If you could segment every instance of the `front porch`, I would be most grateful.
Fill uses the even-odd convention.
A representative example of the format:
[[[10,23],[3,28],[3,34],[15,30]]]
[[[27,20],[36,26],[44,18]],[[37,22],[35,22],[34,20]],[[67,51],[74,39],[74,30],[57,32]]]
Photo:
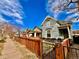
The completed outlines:
[[[58,27],[59,31],[59,36],[62,40],[63,39],[67,38],[72,39],[71,27],[69,26],[60,26],[62,27]]]

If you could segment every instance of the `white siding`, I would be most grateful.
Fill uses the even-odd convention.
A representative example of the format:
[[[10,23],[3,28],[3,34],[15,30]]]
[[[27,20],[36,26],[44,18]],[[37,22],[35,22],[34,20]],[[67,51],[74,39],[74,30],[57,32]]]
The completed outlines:
[[[59,31],[57,27],[55,25],[52,29],[52,30],[51,34],[52,38],[58,38],[59,36]]]
[[[51,36],[50,38],[58,38],[59,37],[59,33],[58,26],[59,26],[56,22],[56,20],[52,20],[54,19],[48,21],[45,23],[46,24],[42,26],[42,36],[43,38],[47,38],[47,29],[51,28],[50,31],[51,29],[51,34],[50,32]]]
[[[44,27],[42,30],[42,38],[47,38],[47,32]]]
[[[43,30],[42,33],[42,38],[47,38],[47,31]]]
[[[54,26],[56,24],[56,20],[50,20],[50,26]]]
[[[50,26],[50,21],[47,21],[46,24],[46,26]]]

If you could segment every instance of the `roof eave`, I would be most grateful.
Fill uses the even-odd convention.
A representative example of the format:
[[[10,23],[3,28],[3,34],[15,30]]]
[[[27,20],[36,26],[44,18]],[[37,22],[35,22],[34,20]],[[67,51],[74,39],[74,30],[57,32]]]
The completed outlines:
[[[50,17],[51,19],[55,19],[54,18],[50,16],[46,16],[44,20],[41,25],[45,24],[44,23],[47,19],[48,18]]]

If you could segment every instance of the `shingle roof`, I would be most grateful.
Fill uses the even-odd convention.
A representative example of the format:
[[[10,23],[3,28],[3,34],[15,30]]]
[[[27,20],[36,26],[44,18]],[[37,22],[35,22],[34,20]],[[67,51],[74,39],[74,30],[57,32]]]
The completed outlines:
[[[63,25],[69,24],[71,22],[63,21],[57,21],[58,24]]]
[[[41,25],[43,25],[46,21],[47,20],[54,20],[52,19],[56,20],[56,19],[50,16],[46,16],[46,18],[44,20]]]
[[[79,30],[75,30],[74,32],[73,30],[73,34],[79,34]]]

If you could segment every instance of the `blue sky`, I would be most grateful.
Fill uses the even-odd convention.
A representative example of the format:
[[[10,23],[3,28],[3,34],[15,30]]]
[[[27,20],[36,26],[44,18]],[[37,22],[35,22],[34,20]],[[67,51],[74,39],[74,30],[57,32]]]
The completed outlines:
[[[26,0],[22,0],[20,1],[22,6],[23,6],[23,10],[25,14],[26,15],[24,19],[25,19],[24,22],[26,28],[34,28],[34,26],[40,26],[45,17],[46,17],[47,13],[45,7],[46,9],[46,0],[32,0],[24,1]]]
[[[52,10],[55,9],[59,4],[60,6],[59,0],[0,0],[0,20],[3,21],[7,22],[13,25],[15,25],[24,29],[28,28],[33,29],[35,25],[36,26],[40,26],[42,22],[47,15],[53,16],[55,18],[59,20],[67,20],[67,21],[73,18],[78,17],[78,15],[76,12],[75,14],[73,10],[72,12],[70,11],[65,11],[67,10],[62,11],[57,9],[56,10]],[[75,22],[73,25],[73,29],[75,30],[79,29],[79,22]],[[71,4],[69,7],[75,6],[75,4]],[[2,7],[3,6],[5,7]]]

